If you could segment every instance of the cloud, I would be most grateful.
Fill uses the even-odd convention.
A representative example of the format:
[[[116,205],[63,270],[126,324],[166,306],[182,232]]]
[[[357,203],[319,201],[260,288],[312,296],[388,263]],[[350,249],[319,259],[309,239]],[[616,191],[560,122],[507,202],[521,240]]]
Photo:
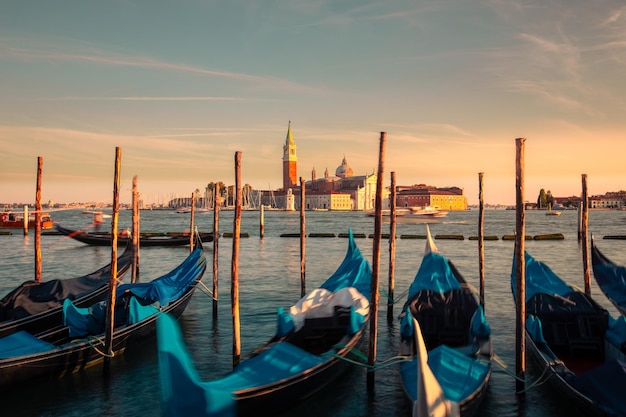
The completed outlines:
[[[87,48],[81,44],[71,45],[66,42],[64,47],[58,48],[58,43],[40,44],[32,47],[12,46],[32,43],[29,39],[0,37],[0,59],[5,60],[38,61],[52,62],[57,61],[82,62],[100,65],[124,67],[137,67],[188,74],[231,79],[251,84],[260,89],[275,89],[287,91],[295,91],[303,93],[321,93],[325,88],[310,86],[275,77],[254,75],[243,73],[222,71],[190,65],[165,61],[147,56],[134,56],[116,53],[92,47]],[[79,51],[66,51],[73,48]]]

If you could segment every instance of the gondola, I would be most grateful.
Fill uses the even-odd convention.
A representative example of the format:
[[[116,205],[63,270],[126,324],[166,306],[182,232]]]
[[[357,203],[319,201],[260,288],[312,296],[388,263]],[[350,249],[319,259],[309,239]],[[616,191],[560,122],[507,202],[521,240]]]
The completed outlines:
[[[92,245],[107,246],[111,246],[111,235],[108,233],[101,234],[89,233],[79,230],[74,230],[66,228],[56,224],[55,227],[62,235],[69,237],[86,244]],[[188,233],[186,234],[179,234],[150,236],[144,235],[140,236],[139,243],[140,247],[157,246],[178,246],[189,245],[190,241],[190,237]],[[213,232],[200,233],[200,239],[205,243],[212,242],[213,238]],[[132,239],[127,235],[125,236],[120,234],[118,237],[118,245],[122,245]]]
[[[273,415],[324,388],[333,381],[350,366],[345,359],[360,341],[369,316],[369,294],[371,283],[371,268],[359,250],[350,231],[348,251],[341,265],[322,285],[303,297],[286,313],[279,309],[277,332],[266,344],[238,364],[235,369],[221,378],[211,381],[201,381],[185,346],[179,325],[167,315],[160,316],[157,325],[157,342],[164,411],[165,416],[218,416]]]
[[[405,394],[412,403],[412,417],[445,416],[471,416],[475,414],[486,393],[492,370],[492,352],[491,330],[486,320],[477,295],[469,286],[464,278],[449,260],[438,252],[427,225],[427,237],[425,253],[417,273],[409,289],[408,298],[400,317],[400,337],[399,354],[407,359],[400,364],[401,381]]]
[[[525,280],[526,344],[532,358],[537,362],[546,378],[570,404],[574,404],[586,416],[609,416],[614,417],[626,415],[626,397],[623,390],[626,385],[626,323],[623,316],[615,319],[589,295],[567,284],[544,263],[536,260],[526,251],[525,256]],[[512,294],[515,298],[515,255],[511,277]]]
[[[111,263],[87,275],[71,278],[50,280],[38,283],[33,280],[25,281],[0,300],[0,338],[21,330],[27,331],[33,334],[42,332],[47,329],[58,326],[62,323],[63,303],[65,299],[70,299],[77,307],[84,307],[100,301],[106,297],[111,273]],[[132,242],[129,241],[124,251],[117,259],[117,275],[120,280],[131,267],[133,258]]]
[[[597,247],[592,238],[591,243],[591,254],[593,274],[601,290],[622,315],[626,315],[626,267],[614,263],[603,254]]]
[[[84,308],[77,307],[67,298],[63,306],[64,319],[62,325],[39,334],[33,334],[23,331],[17,332],[0,339],[0,391],[18,387],[27,381],[55,378],[82,370],[103,361],[106,352],[104,331],[106,310],[106,300]],[[118,357],[125,351],[143,343],[155,334],[157,316],[167,313],[176,319],[183,313],[197,285],[200,281],[206,269],[206,259],[200,241],[194,249],[179,266],[152,281],[124,284],[117,287],[115,307],[115,326],[112,336],[112,345],[113,357]]]

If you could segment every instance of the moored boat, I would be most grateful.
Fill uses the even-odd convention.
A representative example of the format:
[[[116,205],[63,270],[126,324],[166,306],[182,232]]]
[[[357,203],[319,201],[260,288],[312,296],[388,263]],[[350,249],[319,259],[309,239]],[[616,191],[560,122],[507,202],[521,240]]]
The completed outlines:
[[[279,309],[277,332],[266,344],[238,364],[234,370],[221,378],[211,381],[201,381],[186,348],[179,325],[166,315],[159,316],[157,331],[160,375],[165,416],[218,416],[273,415],[324,388],[333,381],[350,366],[345,359],[360,341],[369,316],[369,294],[371,282],[371,268],[358,249],[350,230],[348,251],[341,265],[321,286],[308,294],[286,312]]]
[[[622,315],[626,315],[626,267],[617,264],[613,262],[598,249],[593,239],[591,241],[591,255],[593,274],[601,290]]]
[[[65,299],[63,306],[63,324],[38,334],[22,331],[0,338],[0,391],[16,388],[30,380],[56,378],[79,371],[103,361],[106,353],[104,343],[105,337],[104,333],[106,305],[106,300],[88,307],[78,308],[69,299]],[[124,284],[117,287],[116,295],[115,326],[112,336],[112,350],[114,357],[120,356],[123,352],[143,343],[155,334],[157,316],[165,312],[176,318],[183,313],[206,268],[206,259],[200,241],[194,249],[181,264],[169,272],[149,282]]]
[[[589,295],[568,285],[545,264],[536,260],[526,251],[525,256],[525,281],[526,335],[527,347],[532,357],[546,373],[546,378],[566,400],[572,402],[587,416],[609,416],[614,417],[626,415],[626,397],[623,390],[626,385],[626,322],[623,315],[615,319]],[[515,255],[511,277],[511,289],[515,299]]]
[[[10,211],[0,212],[0,228],[7,228],[22,229],[24,226],[24,217],[23,213],[18,213]],[[54,223],[49,214],[44,212],[40,216],[41,229],[44,230],[52,229]],[[36,213],[29,213],[28,228],[34,229],[36,225]]]
[[[141,235],[139,241],[140,246],[144,247],[151,246],[181,246],[190,244],[190,238],[189,233],[177,233],[179,234],[145,235]],[[92,245],[107,246],[111,245],[111,233],[90,233],[80,230],[75,230],[63,227],[58,224],[55,227],[61,234],[86,244]],[[118,235],[118,245],[123,245],[132,240],[129,233],[123,232]],[[205,232],[199,234],[201,241],[206,243],[213,241],[213,232]]]
[[[449,260],[439,253],[427,226],[427,236],[425,253],[417,273],[411,285],[401,318],[399,355],[409,358],[399,366],[404,392],[413,404],[413,417],[446,416],[471,416],[475,414],[486,393],[492,370],[491,360],[492,356],[491,330],[486,320],[477,295],[470,288],[464,278]],[[439,414],[433,414],[438,408]]]
[[[62,324],[63,305],[64,299],[70,299],[77,307],[85,307],[102,300],[106,297],[112,270],[111,263],[89,274],[73,278],[55,279],[39,282],[32,280],[26,281],[6,295],[0,301],[0,338],[21,330],[27,331],[31,333],[39,333]],[[130,268],[133,254],[132,245],[128,243],[125,250],[117,259],[117,275],[120,280]]]

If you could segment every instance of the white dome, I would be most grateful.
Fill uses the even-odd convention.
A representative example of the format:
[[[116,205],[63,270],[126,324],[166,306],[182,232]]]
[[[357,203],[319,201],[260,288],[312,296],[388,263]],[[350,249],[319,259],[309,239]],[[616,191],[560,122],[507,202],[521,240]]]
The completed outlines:
[[[345,178],[350,177],[354,175],[353,172],[352,168],[348,165],[344,155],[342,162],[342,163],[336,170],[335,175],[338,177]]]

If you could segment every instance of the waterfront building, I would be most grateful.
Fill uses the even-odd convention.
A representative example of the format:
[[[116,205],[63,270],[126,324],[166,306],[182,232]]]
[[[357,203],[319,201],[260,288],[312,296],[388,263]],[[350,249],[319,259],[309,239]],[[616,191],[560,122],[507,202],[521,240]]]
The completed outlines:
[[[426,207],[430,206],[442,210],[451,211],[460,210],[462,211],[467,210],[467,199],[464,195],[463,189],[456,187],[451,187],[439,188],[423,184],[418,184],[410,186],[396,186],[396,207]]]
[[[589,207],[593,209],[623,209],[626,205],[626,191],[619,191],[617,192],[608,192],[603,195],[599,195],[593,196],[589,198]]]

